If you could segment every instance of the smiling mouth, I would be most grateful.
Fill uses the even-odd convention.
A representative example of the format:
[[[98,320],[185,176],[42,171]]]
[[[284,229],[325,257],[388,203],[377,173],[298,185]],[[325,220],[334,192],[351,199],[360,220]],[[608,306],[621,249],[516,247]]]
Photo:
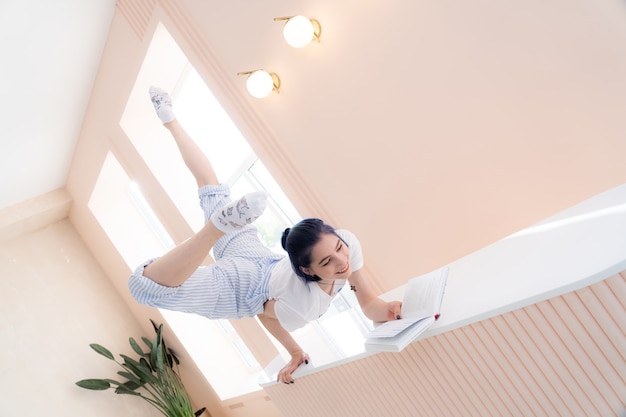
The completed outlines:
[[[349,263],[348,263],[343,270],[337,272],[337,274],[342,274],[348,271],[349,267]]]

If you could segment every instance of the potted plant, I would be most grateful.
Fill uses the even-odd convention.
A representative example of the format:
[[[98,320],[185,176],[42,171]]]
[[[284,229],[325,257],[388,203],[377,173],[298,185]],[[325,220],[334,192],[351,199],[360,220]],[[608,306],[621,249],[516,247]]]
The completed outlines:
[[[142,340],[147,348],[145,352],[133,337],[129,338],[130,346],[139,357],[135,359],[123,354],[119,355],[122,361],[118,361],[108,349],[96,343],[89,344],[91,348],[101,355],[116,362],[123,370],[116,373],[126,379],[122,382],[112,379],[85,379],[75,382],[79,387],[92,390],[103,390],[114,389],[116,394],[124,394],[138,396],[157,408],[162,414],[168,417],[196,417],[205,412],[205,407],[194,413],[190,398],[178,374],[178,368],[179,360],[169,348],[167,348],[162,336],[163,324],[158,326],[151,320],[156,333],[152,340],[142,336]]]

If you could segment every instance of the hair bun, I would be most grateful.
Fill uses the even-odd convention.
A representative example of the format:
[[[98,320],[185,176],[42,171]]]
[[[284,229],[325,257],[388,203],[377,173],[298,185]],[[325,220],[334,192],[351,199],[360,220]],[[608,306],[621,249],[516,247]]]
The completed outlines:
[[[283,248],[283,249],[287,250],[286,245],[287,238],[291,230],[291,228],[286,228],[283,232],[281,239],[281,244]]]

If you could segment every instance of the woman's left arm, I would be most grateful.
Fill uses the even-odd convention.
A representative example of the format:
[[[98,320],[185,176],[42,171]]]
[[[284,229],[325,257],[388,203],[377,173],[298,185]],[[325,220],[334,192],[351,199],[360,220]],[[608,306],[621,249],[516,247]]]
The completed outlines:
[[[401,318],[401,312],[402,302],[398,301],[387,302],[378,297],[375,293],[369,281],[359,270],[352,273],[348,280],[355,293],[360,306],[366,317],[375,322],[382,322]]]

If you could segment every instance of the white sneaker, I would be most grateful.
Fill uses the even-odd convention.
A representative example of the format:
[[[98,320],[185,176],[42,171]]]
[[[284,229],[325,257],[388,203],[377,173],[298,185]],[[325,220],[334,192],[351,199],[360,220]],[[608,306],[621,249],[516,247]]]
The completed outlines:
[[[155,86],[151,86],[149,90],[150,98],[158,116],[162,123],[167,123],[173,121],[175,117],[172,106],[172,101],[168,93],[160,88]]]

